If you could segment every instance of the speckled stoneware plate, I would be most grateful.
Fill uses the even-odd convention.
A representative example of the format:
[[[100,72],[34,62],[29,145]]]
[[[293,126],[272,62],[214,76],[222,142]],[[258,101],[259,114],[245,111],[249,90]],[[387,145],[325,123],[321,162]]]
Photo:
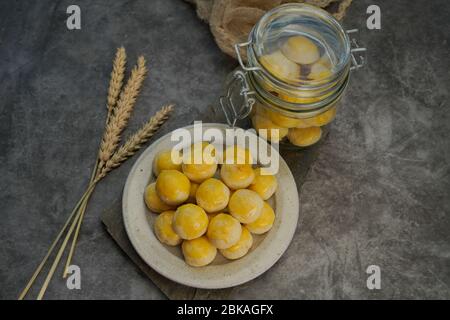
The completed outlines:
[[[169,149],[176,144],[170,140],[170,132],[148,147],[137,160],[130,172],[125,185],[123,196],[123,215],[125,227],[131,243],[144,261],[152,268],[169,279],[188,286],[207,289],[215,289],[235,286],[254,279],[269,269],[278,260],[288,247],[296,230],[299,211],[298,193],[294,179],[290,170],[284,160],[280,156],[279,170],[277,176],[279,187],[275,194],[269,201],[276,213],[276,218],[272,229],[264,235],[254,237],[254,243],[248,254],[240,259],[232,261],[226,259],[218,253],[216,258],[210,265],[203,267],[191,267],[184,262],[180,247],[170,247],[159,242],[153,231],[153,224],[156,214],[149,211],[143,201],[145,187],[156,178],[152,175],[152,164],[154,156],[161,151]],[[203,129],[216,128],[222,131],[229,127],[222,124],[203,124]],[[269,145],[262,139],[258,138],[268,149]],[[184,128],[193,132],[193,125]],[[272,152],[276,151],[270,147]]]

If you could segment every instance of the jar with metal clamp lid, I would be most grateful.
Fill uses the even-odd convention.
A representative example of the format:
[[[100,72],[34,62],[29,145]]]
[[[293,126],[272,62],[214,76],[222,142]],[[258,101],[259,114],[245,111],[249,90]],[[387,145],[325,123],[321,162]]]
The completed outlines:
[[[358,30],[345,31],[337,20],[326,11],[310,5],[293,3],[277,7],[267,12],[252,29],[247,42],[235,45],[240,67],[231,73],[227,80],[226,94],[219,99],[227,121],[230,126],[235,126],[237,121],[250,116],[253,126],[261,136],[273,142],[284,142],[295,147],[307,147],[319,141],[325,126],[334,119],[338,104],[348,84],[350,71],[362,67],[365,58],[356,54],[364,51],[353,38],[351,42],[348,34]],[[246,49],[247,63],[243,61],[240,49]]]

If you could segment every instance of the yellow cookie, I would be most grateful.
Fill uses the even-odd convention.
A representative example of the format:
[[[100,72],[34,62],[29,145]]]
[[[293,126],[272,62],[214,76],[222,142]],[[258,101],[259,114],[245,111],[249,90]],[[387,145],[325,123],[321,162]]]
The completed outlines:
[[[320,57],[320,53],[318,47],[309,38],[302,36],[293,36],[288,39],[283,45],[281,49],[282,53],[290,60],[296,63],[301,64],[311,64],[317,61]]]
[[[171,246],[175,246],[181,243],[182,239],[178,235],[173,229],[172,225],[173,221],[174,211],[165,211],[156,217],[154,224],[154,230],[156,235],[160,242],[164,243]]]
[[[175,212],[173,220],[173,227],[176,233],[183,239],[189,240],[197,238],[203,235],[207,231],[208,223],[209,223],[207,214],[202,208],[194,204],[185,204],[177,208]]]
[[[300,119],[301,121],[297,124],[296,128],[308,128],[312,126],[307,120],[308,119]]]
[[[294,62],[286,58],[281,51],[278,50],[270,54],[265,55],[260,58],[260,63],[274,76],[282,80],[295,80],[299,79],[301,73],[300,66]]]
[[[335,118],[336,112],[336,107],[333,107],[328,110],[314,117],[305,119],[305,122],[311,126],[316,126],[318,127],[323,126],[329,123]]]
[[[155,188],[156,184],[157,183],[152,183],[146,187],[144,194],[144,199],[146,204],[149,209],[150,210],[156,213],[158,213],[169,210],[173,209],[173,208],[162,201],[158,195]]]
[[[328,54],[326,53],[315,63],[319,63],[321,64],[327,68],[331,70],[333,66],[333,64]]]
[[[255,103],[253,108],[251,109],[254,110],[254,111],[252,115],[257,114],[266,118],[268,118],[268,108],[263,106],[261,103]]]
[[[253,164],[253,158],[249,150],[236,145],[225,148],[226,149],[224,155],[223,163],[232,164]]]
[[[261,213],[259,217],[253,222],[245,225],[248,229],[251,232],[255,234],[262,234],[268,231],[272,228],[275,218],[275,214],[273,210],[267,202],[264,202],[263,208]]]
[[[217,162],[215,158],[215,150],[213,146],[207,142],[199,142],[201,143],[196,143],[191,146],[190,151],[184,158],[184,162],[182,166],[182,170],[185,175],[192,181],[196,183],[200,183],[209,178],[213,177],[217,170]]]
[[[210,221],[207,232],[207,236],[210,241],[216,248],[221,249],[225,249],[230,247],[234,245],[239,241],[241,234],[241,224],[235,218],[228,214],[221,213],[217,215]]]
[[[212,164],[217,163],[216,154],[216,150],[214,146],[206,141],[201,142],[197,142],[191,145],[188,149],[183,155],[183,163],[188,164]]]
[[[260,196],[255,192],[251,190],[244,189],[240,189],[235,191],[230,199],[228,207],[232,216],[242,223],[250,223],[254,221],[258,218],[261,213],[263,206],[264,202]]]
[[[332,75],[331,69],[324,64],[319,61],[319,62],[314,63],[311,67],[310,72],[308,76],[309,79],[316,80],[320,80],[328,78]]]
[[[291,128],[296,127],[301,120],[296,118],[286,116],[274,111],[267,110],[268,116],[269,118],[274,124],[284,128]]]
[[[259,114],[255,114],[252,118],[253,127],[257,130],[259,135],[265,139],[270,141],[277,142],[285,137],[288,133],[288,129],[279,126],[275,124],[270,120],[264,117]],[[266,129],[265,135],[258,130]],[[278,132],[278,135],[275,134]]]
[[[171,150],[166,150],[168,151],[163,151],[157,154],[154,159],[153,164],[153,172],[157,177],[161,171],[164,170],[174,170],[181,171],[181,163],[179,164],[175,164],[172,160],[171,154]]]
[[[220,211],[226,207],[229,201],[230,191],[226,185],[221,181],[217,179],[213,178],[209,178],[200,184],[196,194],[196,200],[198,205],[204,209],[207,213]]]
[[[273,175],[261,175],[261,170],[262,169],[258,168],[254,170],[255,174],[255,178],[248,188],[249,189],[256,192],[260,195],[263,200],[267,200],[268,199],[273,195],[277,188],[277,180],[275,176]]]
[[[293,144],[297,146],[304,147],[312,145],[319,141],[321,137],[322,132],[320,127],[310,127],[308,128],[293,128],[289,129],[288,136],[289,141]]]
[[[292,96],[285,94],[281,93],[279,94],[279,98],[287,102],[301,104],[308,104],[320,101],[322,99],[328,96],[329,94],[324,95],[320,97],[314,96],[320,94],[320,92],[316,90],[308,93],[309,94],[302,93],[298,96]],[[302,124],[302,119],[298,119],[298,123],[296,124],[296,128],[297,127]]]
[[[253,242],[253,238],[251,234],[246,227],[242,227],[241,237],[240,238],[238,242],[234,245],[226,249],[221,249],[219,250],[222,255],[226,258],[232,260],[240,258],[247,254],[247,253],[250,249],[252,246]]]
[[[227,186],[232,189],[240,189],[248,187],[252,182],[254,178],[254,173],[251,165],[245,164],[240,165],[236,164],[223,164],[220,171],[220,175],[222,179]]]
[[[162,201],[169,205],[173,206],[178,205],[184,202],[188,199],[190,192],[190,182],[188,178],[182,173],[176,170],[163,170],[158,176],[156,182],[156,190],[158,195]]]
[[[217,171],[217,164],[183,164],[182,167],[183,173],[192,181],[196,183],[200,183],[207,179],[212,177],[214,176],[216,171]]]
[[[205,236],[191,240],[187,240],[183,241],[182,246],[182,252],[184,256],[186,263],[192,266],[197,267],[208,265],[210,263],[215,259],[217,253],[217,249],[209,242]]]

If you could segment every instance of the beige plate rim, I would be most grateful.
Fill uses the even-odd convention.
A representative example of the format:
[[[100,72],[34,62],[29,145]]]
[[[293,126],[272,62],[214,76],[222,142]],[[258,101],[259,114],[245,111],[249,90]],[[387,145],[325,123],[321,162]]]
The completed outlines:
[[[156,153],[176,143],[170,141],[170,132],[150,145],[140,156],[132,167],[125,184],[122,201],[123,217],[126,231],[133,246],[141,258],[153,269],[170,280],[192,287],[207,289],[215,289],[231,287],[247,282],[261,275],[275,264],[288,247],[296,231],[299,213],[299,203],[297,189],[293,175],[280,155],[279,171],[277,177],[280,187],[275,194],[276,208],[276,218],[273,226],[264,239],[258,246],[242,258],[225,264],[207,266],[198,268],[188,266],[182,259],[168,250],[166,246],[160,243],[154,234],[147,217],[148,213],[143,200],[144,189],[152,177],[152,162]],[[203,130],[210,128],[216,128],[222,130],[230,127],[223,124],[212,123],[203,125]],[[184,128],[193,132],[193,125]],[[258,138],[260,140],[267,145],[265,140]]]

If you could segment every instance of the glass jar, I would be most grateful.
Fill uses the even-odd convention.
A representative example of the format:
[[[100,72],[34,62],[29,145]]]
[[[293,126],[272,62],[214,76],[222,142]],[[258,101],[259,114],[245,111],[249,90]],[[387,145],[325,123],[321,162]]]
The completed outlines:
[[[349,81],[350,70],[362,67],[364,60],[362,56],[356,57],[353,53],[365,51],[365,48],[360,48],[355,40],[351,42],[348,34],[357,30],[345,31],[337,20],[325,10],[306,4],[291,3],[279,6],[267,12],[252,29],[247,42],[235,45],[240,67],[231,73],[226,81],[227,91],[219,100],[229,126],[235,126],[237,121],[250,116],[253,126],[260,135],[273,142],[281,142],[298,147],[307,147],[320,140],[324,127],[334,119],[338,103]],[[247,57],[247,65],[242,61],[240,49],[246,49]]]

